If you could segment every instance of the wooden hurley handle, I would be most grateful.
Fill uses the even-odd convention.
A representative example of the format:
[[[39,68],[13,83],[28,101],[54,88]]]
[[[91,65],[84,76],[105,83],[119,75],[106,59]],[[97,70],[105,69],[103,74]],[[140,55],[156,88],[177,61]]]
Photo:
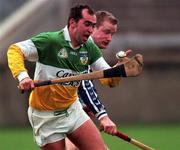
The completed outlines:
[[[131,142],[134,146],[135,145],[143,150],[156,150],[152,148],[134,139],[131,139],[130,144]]]
[[[95,79],[107,78],[120,77],[127,77],[125,67],[127,68],[126,64],[121,64],[123,65],[119,65],[115,67],[110,68],[105,70],[95,71],[91,73],[81,74],[74,76],[65,77],[53,79],[52,80],[48,80],[36,82],[34,83],[35,87],[39,87],[42,86],[55,84],[67,82],[74,81],[88,80]],[[134,73],[132,75],[130,74],[127,75],[129,76],[137,76],[137,73],[134,75]],[[21,93],[23,93],[25,92],[21,90]]]
[[[131,138],[127,135],[119,131],[116,133],[116,136],[134,145],[142,149],[143,150],[154,150],[154,149],[136,140]]]
[[[104,70],[99,71],[95,71],[91,73],[81,74],[74,76],[65,77],[53,79],[51,80],[47,80],[43,81],[35,82],[35,87],[43,86],[48,85],[60,83],[74,81],[88,80],[95,79],[107,78],[118,77],[126,77],[125,68],[124,70],[124,65],[122,65],[112,68]]]

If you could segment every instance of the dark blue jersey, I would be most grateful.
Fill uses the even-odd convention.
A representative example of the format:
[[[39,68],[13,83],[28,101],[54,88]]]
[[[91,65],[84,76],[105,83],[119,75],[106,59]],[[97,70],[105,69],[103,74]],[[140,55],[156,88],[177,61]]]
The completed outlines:
[[[97,118],[99,118],[105,115],[107,115],[107,113],[104,106],[101,102],[97,95],[96,89],[95,88],[91,80],[82,80],[78,90],[78,93],[81,103],[85,104],[93,113]]]

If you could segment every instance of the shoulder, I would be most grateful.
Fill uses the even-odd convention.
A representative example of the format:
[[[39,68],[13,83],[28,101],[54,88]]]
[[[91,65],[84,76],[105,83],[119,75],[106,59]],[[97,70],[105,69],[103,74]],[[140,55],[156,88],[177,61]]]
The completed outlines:
[[[43,32],[31,38],[31,39],[35,45],[43,45],[41,44],[46,45],[51,45],[55,44],[60,43],[64,40],[63,32],[61,29],[60,31],[50,32]]]
[[[58,38],[62,37],[63,33],[63,31],[57,31],[53,32],[43,32],[31,38],[33,41],[36,40],[54,40]]]
[[[85,47],[91,51],[101,51],[99,48],[94,42],[92,38],[93,37],[89,37],[86,43],[85,42]]]
[[[96,46],[97,48],[97,46],[94,42],[91,36],[90,36],[85,44],[88,46]]]

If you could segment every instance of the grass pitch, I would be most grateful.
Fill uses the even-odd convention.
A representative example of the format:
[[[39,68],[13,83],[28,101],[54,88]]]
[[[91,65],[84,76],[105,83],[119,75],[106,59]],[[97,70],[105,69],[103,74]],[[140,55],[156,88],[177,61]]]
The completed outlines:
[[[130,137],[135,139],[156,149],[157,150],[179,150],[180,148],[180,124],[171,124],[167,125],[122,125],[119,129]],[[39,150],[39,149],[36,145],[33,140],[31,128],[0,128],[0,150]],[[102,135],[110,150],[140,150],[137,147],[125,141],[114,136],[108,135],[104,133],[102,133]]]

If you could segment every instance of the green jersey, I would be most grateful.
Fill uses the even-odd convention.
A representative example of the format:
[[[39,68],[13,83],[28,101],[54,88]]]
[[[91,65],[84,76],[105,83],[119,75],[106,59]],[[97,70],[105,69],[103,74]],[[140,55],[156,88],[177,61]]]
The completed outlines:
[[[56,32],[52,32],[42,33],[38,35],[31,38],[31,39],[17,44],[22,50],[26,58],[30,60],[36,61],[36,66],[34,80],[46,80],[53,79],[59,77],[63,77],[75,75],[86,72],[89,64],[90,65],[102,56],[100,49],[96,46],[91,38],[88,39],[86,43],[81,45],[75,49],[72,47],[70,38],[69,33],[66,26],[63,30]],[[31,93],[30,98],[30,106],[38,109],[49,110],[62,109],[66,108],[72,104],[77,98],[77,91],[79,82],[70,82],[66,83],[47,86],[35,88]]]

